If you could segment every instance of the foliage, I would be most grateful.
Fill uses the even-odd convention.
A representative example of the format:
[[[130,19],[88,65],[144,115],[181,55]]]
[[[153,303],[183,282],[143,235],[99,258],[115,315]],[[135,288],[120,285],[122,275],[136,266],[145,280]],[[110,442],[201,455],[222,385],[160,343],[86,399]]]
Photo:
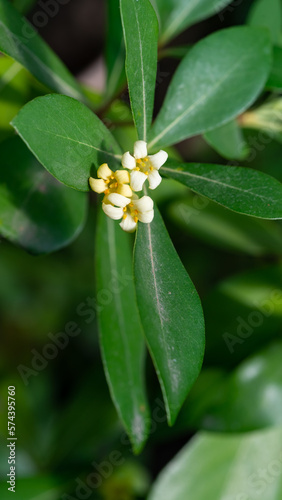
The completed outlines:
[[[254,0],[244,25],[221,28],[186,46],[167,46],[176,37],[196,23],[234,8],[226,1],[124,0],[107,2],[106,87],[103,95],[83,87],[22,15],[32,7],[32,2],[0,0],[0,235],[22,249],[3,245],[3,255],[12,271],[10,279],[3,263],[4,303],[16,288],[19,305],[21,294],[30,297],[17,276],[27,272],[15,263],[23,250],[41,256],[34,268],[39,280],[46,282],[52,291],[42,307],[34,301],[34,315],[42,325],[56,326],[58,306],[65,320],[74,309],[84,326],[69,320],[59,338],[50,337],[57,352],[74,341],[67,374],[80,370],[76,389],[72,387],[70,400],[58,411],[52,401],[52,380],[43,354],[28,369],[19,351],[11,356],[21,381],[16,384],[3,356],[0,368],[8,373],[0,387],[3,401],[7,385],[15,384],[21,412],[18,481],[19,498],[39,498],[43,491],[50,500],[79,498],[79,490],[93,498],[122,499],[144,498],[178,500],[262,499],[277,500],[281,497],[281,426],[282,388],[280,327],[281,311],[282,174],[276,159],[281,155],[282,129],[281,108],[281,3],[277,0]],[[160,475],[149,492],[150,447],[174,438],[186,439],[197,432]],[[181,59],[174,73],[170,75],[164,100],[159,104],[158,64],[171,58]],[[30,330],[28,344],[36,340],[43,353],[48,345],[25,316],[25,301],[17,314]],[[88,467],[95,451],[96,457],[107,458],[90,478]],[[13,319],[5,312],[4,320],[15,332],[22,331],[21,319]],[[117,416],[108,397],[97,350],[98,338],[105,375]],[[77,306],[83,281],[88,282],[87,299]],[[82,233],[78,241],[58,254],[45,256],[69,245]],[[28,435],[32,421],[37,447]],[[0,483],[1,496],[8,494],[5,480]],[[63,271],[63,255],[73,274]],[[31,267],[32,256],[19,257]],[[130,454],[140,454],[150,437],[141,460]],[[4,418],[0,422],[2,433],[7,432]],[[92,291],[92,273],[95,277],[95,297]],[[0,469],[5,471],[5,460],[1,458]],[[146,347],[153,363],[146,358]],[[74,484],[72,470],[77,474]]]

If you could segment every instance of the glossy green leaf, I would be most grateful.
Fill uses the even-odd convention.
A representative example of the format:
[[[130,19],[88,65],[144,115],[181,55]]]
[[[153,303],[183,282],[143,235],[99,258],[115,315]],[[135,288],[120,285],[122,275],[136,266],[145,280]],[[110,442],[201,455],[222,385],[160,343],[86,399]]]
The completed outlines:
[[[268,29],[270,33],[272,41],[274,44],[279,42],[281,34],[282,26],[282,6],[280,0],[255,0],[251,8],[248,18],[248,25],[253,26],[264,27]]]
[[[201,366],[204,349],[204,322],[200,300],[194,287],[173,246],[159,213],[155,207],[155,215],[152,224],[139,224],[135,248],[134,264],[138,305],[148,346],[152,357],[162,390],[169,424],[172,425],[190,389],[198,376]]]
[[[25,105],[12,122],[12,125],[33,153],[46,169],[60,181],[66,185],[82,191],[89,190],[88,180],[93,166],[97,167],[106,161],[110,167],[116,168],[120,156],[115,152],[120,152],[119,147],[109,131],[93,112],[81,103],[69,97],[54,94],[38,98]]]
[[[57,182],[37,161],[19,138],[13,138],[1,144],[0,149],[0,234],[9,240],[36,254],[51,252],[69,244],[80,232],[83,228],[86,214],[86,195],[70,189]]]
[[[163,105],[151,130],[149,147],[155,149],[177,143],[184,139],[210,130],[225,124],[248,108],[255,100],[263,88],[269,74],[271,62],[271,46],[268,34],[265,30],[258,28],[236,27],[215,32],[196,44],[182,61],[175,73],[169,88]]]
[[[269,77],[267,81],[266,86],[268,89],[277,90],[282,90],[282,48],[278,47],[273,47],[273,61]]]
[[[204,137],[208,144],[216,150],[219,154],[225,158],[230,159],[235,159],[240,160],[245,158],[248,154],[248,147],[246,143],[241,129],[239,125],[236,120],[232,120],[232,121],[220,127],[205,133]]]
[[[8,0],[0,0],[0,51],[8,55],[24,66],[27,69],[41,82],[51,89],[59,93],[65,94],[80,100],[84,100],[84,98],[79,85],[74,78],[61,61],[37,33],[31,25],[22,17]],[[60,6],[56,4],[59,10]]]
[[[170,203],[168,207],[168,213],[174,224],[186,232],[195,236],[208,244],[231,251],[237,251],[254,256],[271,255],[282,255],[282,231],[280,226],[276,222],[252,218],[227,210],[223,207],[203,197],[191,193],[190,195],[177,201]]]
[[[152,0],[152,3],[155,7],[159,15],[161,30],[160,44],[165,44],[174,37],[178,35],[182,31],[186,29],[190,26],[206,18],[215,14],[219,14],[224,7],[232,1],[230,0]]]
[[[139,139],[147,141],[147,134],[151,123],[153,112],[157,65],[158,21],[154,10],[149,0],[120,0],[121,13],[126,49],[126,71],[132,110],[135,124],[138,132]]]
[[[199,433],[192,442],[188,443],[160,474],[147,500],[181,500],[190,498],[194,500],[258,500],[280,500],[282,493],[282,482],[281,478],[282,462],[281,446],[282,428],[275,429],[234,436],[217,434]]]
[[[258,354],[244,361],[229,377],[225,377],[225,382],[219,387],[214,386],[211,391],[210,396],[210,400],[198,423],[207,429],[215,431],[234,432],[243,432],[262,428],[282,425],[282,369],[281,365],[282,347],[281,342],[277,342]]]
[[[256,217],[268,219],[282,219],[282,184],[275,179],[261,172],[242,167],[236,167],[207,164],[186,164],[170,161],[160,170],[163,174],[184,184],[195,192],[205,196],[229,209],[239,213]]]
[[[101,297],[100,301],[102,305],[99,311],[99,320],[100,342],[104,366],[111,394],[119,415],[129,435],[135,451],[140,452],[147,438],[149,421],[144,379],[144,363],[145,343],[136,303],[132,270],[132,258],[128,235],[122,231],[117,222],[110,219],[101,212],[98,223],[96,257],[97,297]]]
[[[251,355],[254,351],[268,344],[270,340],[280,336],[282,311],[282,290],[281,286],[282,270],[280,265],[266,266],[230,277],[219,283],[205,299],[203,304],[206,322],[206,346],[205,359],[207,364],[229,367],[235,366],[247,356]],[[220,315],[214,313],[220,303]]]
[[[106,52],[107,74],[106,102],[119,91],[126,84],[125,67],[125,50],[122,26],[120,17],[119,0],[107,0],[107,27]]]

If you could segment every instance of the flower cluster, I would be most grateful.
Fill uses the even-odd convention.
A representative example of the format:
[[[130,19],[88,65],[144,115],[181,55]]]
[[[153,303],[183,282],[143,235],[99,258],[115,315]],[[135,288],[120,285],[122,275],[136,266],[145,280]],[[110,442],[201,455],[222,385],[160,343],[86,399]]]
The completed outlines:
[[[134,193],[142,190],[145,181],[148,179],[150,189],[155,189],[160,183],[162,179],[158,171],[162,165],[166,162],[168,156],[165,151],[160,151],[156,154],[152,155],[147,155],[147,144],[143,141],[137,141],[134,145],[134,156],[127,152],[122,156],[121,162],[123,169],[113,172],[106,163],[102,164],[97,171],[98,179],[90,177],[89,182],[91,189],[97,193],[104,193],[102,208],[105,214],[114,220],[118,220],[122,219],[120,225],[123,230],[129,232],[134,232],[137,226],[138,221],[145,223],[150,223],[154,218],[153,200],[148,196],[139,197]]]

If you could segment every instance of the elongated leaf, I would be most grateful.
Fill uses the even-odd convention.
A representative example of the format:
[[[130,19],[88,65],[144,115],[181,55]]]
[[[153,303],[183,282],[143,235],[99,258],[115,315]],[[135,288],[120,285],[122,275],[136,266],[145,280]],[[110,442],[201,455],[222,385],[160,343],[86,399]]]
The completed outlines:
[[[181,451],[162,472],[157,480],[148,500],[181,500],[190,498],[194,500],[255,500],[259,499],[268,500],[280,500],[282,494],[281,465],[281,449],[282,429],[280,428],[235,436],[215,434],[201,433],[190,443],[185,447]]]
[[[244,159],[248,154],[248,148],[246,143],[244,139],[243,133],[236,120],[232,120],[232,121],[220,127],[205,133],[204,137],[209,144],[223,157],[229,159]]]
[[[255,256],[270,255],[282,255],[282,230],[276,222],[267,220],[251,218],[228,210],[217,204],[197,195],[193,195],[171,203],[168,207],[168,212],[174,223],[179,226],[181,230],[193,235],[210,244],[217,247],[229,250],[242,252],[246,254]]]
[[[207,197],[233,211],[244,214],[266,219],[282,219],[282,184],[275,179],[263,173],[248,168],[203,164],[176,164],[173,160],[167,166],[162,168],[162,173],[188,186],[191,190]]]
[[[166,43],[181,32],[190,26],[214,14],[219,14],[224,7],[232,1],[230,0],[152,0],[152,4],[155,6],[160,18],[161,32],[160,42],[162,45]]]
[[[75,100],[65,96],[53,94],[38,98],[25,105],[12,122],[13,126],[33,153],[46,169],[60,181],[70,187],[84,191],[89,190],[88,180],[93,166],[97,167],[107,161],[110,167],[116,167],[119,156],[113,153],[121,151],[108,129],[104,125],[87,107]]]
[[[10,56],[21,64],[27,69],[40,81],[56,92],[65,94],[84,101],[84,97],[78,84],[74,78],[56,55],[41,38],[29,23],[22,17],[8,0],[0,0],[0,51]],[[59,11],[60,6],[56,4]]]
[[[262,90],[269,74],[271,61],[271,46],[267,32],[258,28],[236,27],[214,33],[198,43],[191,49],[179,66],[170,85],[162,108],[157,117],[150,134],[150,147],[155,149],[177,143],[184,139],[210,130],[226,123],[250,106]]]
[[[106,99],[107,101],[113,96],[126,84],[125,67],[125,50],[122,26],[120,16],[119,4],[118,0],[107,0],[107,9],[108,13],[107,17],[108,21],[108,25],[107,30],[108,34],[106,42],[106,52],[107,74],[107,78]]]
[[[86,198],[84,194],[69,189],[59,183],[41,166],[19,138],[13,138],[2,144],[0,148],[0,211],[1,215],[0,228],[0,234],[11,241],[18,244],[33,253],[45,253],[54,251],[70,243],[80,232],[84,224],[86,213]]]
[[[225,382],[220,388],[215,386],[212,389],[207,407],[199,420],[198,424],[203,424],[204,428],[215,431],[234,432],[242,432],[267,427],[282,425],[282,372],[281,365],[282,347],[281,342],[276,342],[269,347],[258,354],[244,361],[229,377],[225,377]],[[189,405],[185,410],[189,411]]]
[[[268,89],[277,90],[281,90],[282,88],[282,48],[278,47],[273,47],[273,62],[269,77],[266,86]]]
[[[155,85],[156,81],[157,61],[158,21],[153,8],[149,0],[120,0],[121,14],[123,26],[126,49],[126,68],[132,111],[139,138],[146,141],[147,139],[147,133],[151,123],[153,112]]]
[[[97,296],[101,305],[99,315],[100,342],[105,370],[112,397],[120,417],[129,435],[136,452],[140,452],[147,438],[149,420],[144,381],[144,339],[135,298],[132,270],[132,256],[127,234],[122,231],[118,224],[101,213],[99,219],[97,233],[96,266],[97,284]]]
[[[256,0],[252,6],[249,15],[247,22],[251,26],[265,27],[269,30],[271,37],[273,43],[279,43],[282,29],[282,6],[280,0]]]
[[[204,348],[204,323],[200,300],[194,287],[174,248],[157,209],[155,209],[155,216],[151,224],[139,224],[135,248],[135,255],[134,264],[138,304],[146,338],[161,386],[166,407],[168,422],[172,425],[191,387],[195,381],[199,373],[202,361]]]

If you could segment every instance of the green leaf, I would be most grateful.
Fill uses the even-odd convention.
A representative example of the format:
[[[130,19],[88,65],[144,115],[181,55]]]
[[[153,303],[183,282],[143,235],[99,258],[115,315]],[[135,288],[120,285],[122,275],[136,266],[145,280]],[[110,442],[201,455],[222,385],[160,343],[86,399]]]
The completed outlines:
[[[239,125],[236,120],[232,120],[232,121],[228,123],[210,131],[205,133],[204,137],[208,144],[216,150],[219,154],[225,158],[230,159],[238,159],[242,160],[248,156],[248,147],[246,143],[241,129]]]
[[[158,21],[154,10],[149,0],[120,0],[121,13],[126,49],[126,71],[128,82],[131,104],[134,120],[138,133],[139,139],[147,141],[147,133],[151,124],[153,112],[155,87],[156,81],[157,63]]]
[[[280,0],[256,0],[252,6],[248,18],[247,23],[251,26],[264,27],[268,29],[270,33],[271,37],[273,43],[279,43],[281,35],[282,23],[282,8]]]
[[[116,0],[107,0],[107,16],[108,24],[107,28],[106,49],[107,78],[106,101],[107,101],[126,85],[125,66],[125,50],[122,26],[120,16],[119,2]]]
[[[150,134],[150,142],[149,147],[155,149],[177,143],[184,139],[213,129],[228,122],[249,107],[257,97],[263,88],[270,70],[271,58],[271,46],[267,31],[258,28],[236,27],[216,32],[197,43],[189,52],[179,65],[170,85],[162,108],[157,117]]]
[[[120,152],[119,147],[109,131],[93,112],[81,103],[69,97],[54,94],[37,98],[25,105],[12,122],[13,126],[30,149],[44,167],[61,182],[70,187],[84,191],[89,190],[88,180],[90,176],[92,166],[97,167],[107,161],[110,167],[116,168],[120,156],[113,153]]]
[[[155,6],[160,18],[161,32],[160,42],[162,46],[174,37],[192,25],[215,14],[219,14],[224,7],[232,1],[230,0],[152,0],[152,4]]]
[[[199,433],[192,442],[185,446],[160,474],[147,500],[181,500],[190,498],[194,500],[255,500],[259,499],[268,500],[280,500],[282,493],[281,471],[282,463],[281,448],[282,428],[278,428],[270,430],[234,436],[217,434]]]
[[[1,162],[0,167],[0,211],[1,215],[0,226],[0,234],[9,240],[20,245],[29,251],[36,254],[51,252],[67,245],[78,236],[84,225],[86,213],[86,196],[82,193],[71,190],[59,183],[41,166],[19,138],[13,138],[1,144],[0,149]]]
[[[233,211],[243,214],[266,219],[282,219],[282,183],[264,173],[247,168],[207,164],[187,164],[170,161],[160,170],[163,174],[184,184],[196,193],[203,195]]]
[[[79,85],[74,78],[61,61],[25,19],[21,17],[17,11],[8,0],[0,0],[0,51],[8,55],[24,66],[27,69],[41,82],[51,89],[59,93],[65,94],[80,100],[85,100]]]
[[[191,193],[190,196],[183,198],[168,205],[168,213],[174,223],[183,231],[193,235],[210,245],[234,252],[234,250],[250,255],[256,256],[271,255],[282,255],[282,231],[277,222],[260,219],[255,219],[227,210],[221,206],[210,201],[206,198]]]
[[[276,90],[282,90],[282,48],[278,47],[273,47],[273,62],[269,77],[266,86],[267,89]]]
[[[216,431],[231,432],[243,432],[271,426],[282,426],[282,375],[281,366],[282,346],[281,342],[277,342],[266,349],[246,360],[228,377],[225,376],[225,381],[221,387],[215,386],[212,388],[209,401],[198,423],[203,424],[205,429]]]
[[[152,224],[139,224],[135,247],[134,264],[138,305],[147,342],[162,389],[169,424],[172,425],[190,389],[198,376],[201,366],[204,349],[204,322],[200,300],[194,287],[173,246],[159,213],[155,207],[155,215]]]
[[[135,300],[134,282],[132,272],[132,254],[127,234],[122,231],[117,222],[110,219],[101,212],[98,220],[96,258],[97,297],[101,296],[101,305],[98,317],[99,321],[100,341],[104,366],[111,394],[119,415],[130,437],[135,451],[140,452],[147,438],[148,433],[149,415],[145,391],[144,374],[144,359],[145,349],[143,333]]]

